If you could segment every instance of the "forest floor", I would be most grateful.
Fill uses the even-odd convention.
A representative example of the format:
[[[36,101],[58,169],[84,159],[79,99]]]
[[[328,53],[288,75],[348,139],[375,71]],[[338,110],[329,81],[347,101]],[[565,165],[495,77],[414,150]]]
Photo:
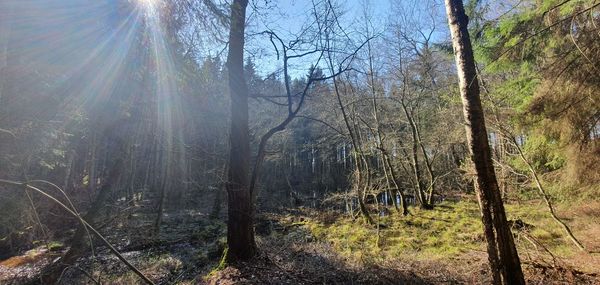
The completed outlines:
[[[490,279],[477,204],[472,200],[457,203],[445,202],[430,211],[412,208],[409,217],[402,217],[393,212],[390,216],[376,218],[378,226],[367,226],[362,222],[337,213],[318,211],[306,208],[286,209],[258,214],[256,229],[260,256],[249,262],[224,266],[219,262],[225,245],[225,224],[219,220],[211,220],[203,213],[184,211],[165,215],[159,236],[150,234],[152,226],[149,209],[134,211],[132,221],[146,221],[135,223],[118,223],[112,228],[102,229],[127,259],[158,284],[442,284],[488,284]],[[600,284],[600,255],[578,252],[548,216],[540,202],[506,206],[509,218],[514,221],[517,244],[528,284]],[[141,284],[139,279],[103,247],[97,246],[95,257],[81,259],[78,266],[64,273],[62,284]],[[44,246],[16,257],[0,262],[0,284],[19,284],[32,277],[64,250],[58,244],[49,250]],[[600,244],[600,203],[559,208],[561,214],[590,251],[599,251]]]

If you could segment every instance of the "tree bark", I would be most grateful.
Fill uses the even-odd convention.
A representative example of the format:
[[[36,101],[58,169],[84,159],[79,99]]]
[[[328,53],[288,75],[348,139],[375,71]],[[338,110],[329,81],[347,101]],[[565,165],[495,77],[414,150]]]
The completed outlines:
[[[226,259],[229,263],[239,260],[248,260],[256,254],[256,248],[253,224],[254,210],[249,185],[250,148],[249,143],[248,110],[248,89],[245,81],[243,67],[243,57],[245,22],[245,16],[248,0],[234,0],[231,6],[229,45],[227,64],[229,79],[231,120],[230,125],[230,152],[227,188],[228,198],[228,230],[227,237],[228,249]]]
[[[525,284],[524,277],[521,269],[520,262],[511,232],[507,222],[504,208],[494,170],[491,155],[480,97],[480,93],[472,48],[467,27],[468,20],[461,0],[445,0],[445,4],[455,57],[461,97],[463,105],[463,111],[468,145],[471,158],[475,166],[476,174],[475,187],[478,195],[486,239],[488,244],[488,252],[494,284]]]

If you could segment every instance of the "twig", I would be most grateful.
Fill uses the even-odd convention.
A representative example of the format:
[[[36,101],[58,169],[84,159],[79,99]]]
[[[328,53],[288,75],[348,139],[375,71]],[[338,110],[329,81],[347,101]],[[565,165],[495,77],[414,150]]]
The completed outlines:
[[[77,266],[72,265],[65,267],[56,283],[56,284],[60,284],[61,281],[65,273],[68,269],[73,268],[78,270],[81,272],[96,284],[100,285],[102,284],[91,275],[91,274],[79,267]]]
[[[60,201],[51,195],[36,187],[29,185],[25,182],[21,182],[2,179],[0,179],[0,183],[2,183],[17,186],[23,186],[29,189],[33,190],[50,199],[59,205],[72,215],[77,218],[103,242],[116,257],[120,260],[130,269],[148,284],[153,285],[155,284],[139,270],[123,257],[110,242],[107,241],[105,237],[101,234],[93,227],[86,221],[64,204]]]

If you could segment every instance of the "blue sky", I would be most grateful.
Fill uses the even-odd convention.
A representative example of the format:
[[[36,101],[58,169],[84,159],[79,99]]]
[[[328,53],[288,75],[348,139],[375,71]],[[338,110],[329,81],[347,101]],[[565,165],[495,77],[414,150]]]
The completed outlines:
[[[80,40],[77,35],[100,38],[108,31],[103,30],[100,22],[113,20],[117,23],[119,18],[127,15],[117,14],[119,1],[113,0],[39,0],[35,1],[13,0],[0,0],[13,6],[18,7],[15,11],[14,19],[23,19],[16,22],[14,28],[19,30],[26,38],[27,32],[33,24],[39,22],[42,30],[47,26],[63,25],[62,32],[57,34],[37,33],[43,35],[44,39],[32,38],[35,43],[23,48],[32,52],[46,52],[43,45],[51,38],[53,44],[60,45],[59,51],[68,50],[64,47],[72,47],[73,51],[90,50],[95,47],[84,49],[78,44],[87,45],[97,45],[101,40]],[[247,30],[249,34],[268,29],[274,30],[286,40],[293,39],[306,21],[310,19],[309,13],[312,7],[313,1],[318,2],[323,0],[252,0],[247,13],[250,20],[250,25]],[[380,31],[384,30],[388,21],[395,11],[392,7],[399,5],[411,5],[420,7],[427,1],[441,2],[441,0],[330,0],[339,3],[343,12],[342,25],[347,30],[359,30],[364,27],[363,16],[363,6],[368,5],[374,26]],[[254,60],[259,69],[260,75],[266,75],[281,67],[281,61],[276,58],[273,48],[267,37],[249,35],[246,48],[246,55]],[[304,75],[309,67],[314,61],[309,59],[291,62],[292,68],[290,72],[293,76]],[[206,51],[215,54],[223,49],[223,45],[219,43],[212,47],[207,47]],[[6,11],[0,11],[0,15],[7,17]],[[107,11],[107,7],[112,7],[114,11]],[[27,26],[20,29],[17,24]],[[3,36],[0,32],[0,42]]]
[[[264,5],[265,0],[255,0],[254,2],[258,7],[259,13],[256,9],[249,7],[248,13],[251,25],[248,30],[250,34],[267,29],[275,30],[279,34],[285,39],[292,39],[298,33],[309,18],[308,14],[312,7],[312,0],[287,0],[271,1],[268,6]],[[332,1],[340,3],[343,13],[342,20],[345,28],[354,29],[360,28],[356,25],[363,25],[361,21],[357,21],[363,16],[363,6],[368,5],[375,21],[382,25],[385,24],[385,19],[390,9],[391,5],[389,0],[349,0],[345,1]],[[250,37],[247,42],[246,54],[255,61],[256,65],[261,66],[260,74],[265,75],[280,68],[282,64],[277,59],[273,51],[272,45],[267,37]],[[312,61],[306,59],[299,62],[291,62],[292,68],[291,72],[292,76],[305,74]]]
[[[276,57],[271,43],[266,36],[252,36],[252,34],[267,29],[274,30],[285,39],[293,39],[295,34],[302,29],[302,25],[310,19],[309,14],[311,10],[313,1],[317,2],[320,0],[281,0],[277,1],[261,0],[254,0],[248,9],[248,14],[250,25],[247,29],[249,35],[246,47],[246,55],[254,60],[255,64],[260,67],[259,74],[266,75],[281,68],[282,64]],[[372,25],[376,32],[383,33],[390,24],[398,19],[398,11],[402,11],[418,25],[423,24],[424,27],[430,24],[429,14],[433,11],[434,17],[437,22],[436,31],[434,35],[435,40],[442,40],[446,37],[447,31],[443,1],[439,0],[358,0],[331,0],[339,5],[343,13],[341,24],[346,31],[357,30],[364,30],[364,7],[368,6],[368,13],[371,17]],[[292,62],[292,76],[304,75],[314,60],[305,59],[301,61]],[[374,47],[381,52],[386,47]],[[380,42],[375,45],[386,45]]]

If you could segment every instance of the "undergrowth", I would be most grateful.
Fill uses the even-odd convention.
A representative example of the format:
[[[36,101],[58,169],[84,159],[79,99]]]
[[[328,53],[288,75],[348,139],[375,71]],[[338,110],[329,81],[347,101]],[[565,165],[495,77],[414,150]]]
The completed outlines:
[[[310,218],[305,222],[304,227],[319,240],[330,243],[337,252],[343,256],[355,260],[362,260],[383,261],[409,255],[413,259],[449,259],[461,254],[471,251],[485,251],[484,239],[478,204],[474,201],[462,201],[457,203],[451,202],[444,202],[438,205],[432,210],[424,210],[417,208],[411,208],[409,216],[403,217],[396,213],[378,219],[380,225],[379,230],[374,226],[369,226],[348,217],[340,217],[332,223],[324,223],[317,217]],[[517,237],[522,236],[531,237],[542,244],[555,254],[569,257],[578,250],[572,246],[558,225],[552,220],[543,203],[527,203],[506,205],[508,220],[520,220],[530,227],[513,230]],[[528,240],[517,238],[517,246],[521,247]]]

